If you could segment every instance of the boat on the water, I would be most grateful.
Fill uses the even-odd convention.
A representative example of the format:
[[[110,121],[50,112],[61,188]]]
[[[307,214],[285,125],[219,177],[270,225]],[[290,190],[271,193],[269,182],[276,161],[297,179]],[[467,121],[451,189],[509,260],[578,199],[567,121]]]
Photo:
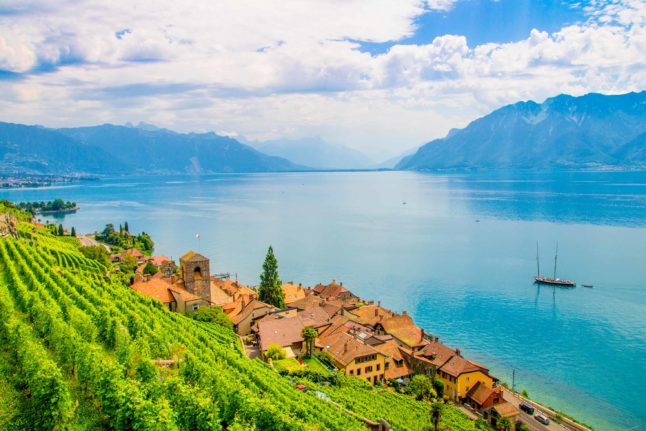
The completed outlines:
[[[593,285],[591,284],[582,284],[583,287],[589,288],[593,288]]]
[[[556,251],[554,261],[554,268],[553,277],[545,277],[540,275],[540,265],[538,249],[538,242],[537,244],[537,274],[534,278],[536,284],[542,284],[555,286],[568,287],[575,287],[577,282],[570,280],[557,278],[556,275],[558,252],[558,242],[556,246]]]

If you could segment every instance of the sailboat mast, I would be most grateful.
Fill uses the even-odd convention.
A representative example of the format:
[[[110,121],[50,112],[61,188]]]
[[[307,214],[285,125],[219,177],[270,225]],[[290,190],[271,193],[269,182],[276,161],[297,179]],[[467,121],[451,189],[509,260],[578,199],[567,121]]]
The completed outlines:
[[[537,273],[537,277],[540,277],[540,270],[539,253],[539,249],[538,242],[537,240],[536,248],[537,252],[536,253]]]
[[[556,247],[556,251],[554,261],[554,273],[553,278],[556,279],[556,271],[557,265],[558,247],[558,243],[557,241]]]

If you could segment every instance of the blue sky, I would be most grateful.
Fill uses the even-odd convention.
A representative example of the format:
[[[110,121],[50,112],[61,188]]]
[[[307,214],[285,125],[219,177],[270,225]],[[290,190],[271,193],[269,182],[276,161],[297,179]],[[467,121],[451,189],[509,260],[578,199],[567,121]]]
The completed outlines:
[[[131,1],[5,0],[0,8],[0,120],[52,126],[75,126],[102,123],[146,122],[181,131],[211,131],[252,140],[295,139],[317,137],[362,151],[379,162],[458,128],[502,105],[530,99],[538,101],[562,93],[577,95],[593,92],[615,94],[646,89],[646,3],[642,0],[591,0],[584,2],[509,0],[212,0],[138,0],[135,7]]]
[[[449,10],[430,10],[416,18],[414,22],[417,28],[412,36],[399,40],[379,43],[369,42],[361,42],[361,50],[373,54],[381,54],[387,52],[394,44],[429,44],[437,37],[449,34],[464,35],[470,47],[492,42],[497,43],[515,42],[526,38],[532,29],[536,29],[549,32],[555,32],[566,26],[586,20],[583,8],[589,2],[568,2],[556,0],[464,0],[454,4]]]

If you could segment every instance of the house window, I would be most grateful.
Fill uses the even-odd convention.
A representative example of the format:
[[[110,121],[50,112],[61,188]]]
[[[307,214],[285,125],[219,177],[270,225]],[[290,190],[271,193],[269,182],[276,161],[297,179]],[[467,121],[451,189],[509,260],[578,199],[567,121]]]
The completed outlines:
[[[357,370],[357,376],[360,376],[361,374],[361,370],[359,367]]]
[[[469,382],[470,378],[468,377],[466,377],[466,382]]]
[[[388,370],[390,365],[390,362],[385,362],[385,369]]]
[[[192,306],[192,310],[195,311],[199,309],[199,304],[193,304]]]
[[[352,375],[354,375],[354,370],[349,370],[349,374]]]
[[[369,366],[365,367],[365,372],[368,373],[372,372],[373,371],[373,367],[372,366]]]
[[[379,371],[380,371],[380,364],[377,364],[376,366],[376,370]]]

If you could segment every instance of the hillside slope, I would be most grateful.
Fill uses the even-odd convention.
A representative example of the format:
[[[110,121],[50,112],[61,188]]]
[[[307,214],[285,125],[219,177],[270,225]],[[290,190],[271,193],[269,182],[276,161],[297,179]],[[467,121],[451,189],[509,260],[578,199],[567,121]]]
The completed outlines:
[[[17,173],[55,173],[59,174],[76,173],[117,173],[125,171],[125,167],[121,164],[115,164],[110,155],[101,149],[87,147],[56,131],[42,127],[0,122],[0,172]]]
[[[542,104],[531,101],[508,105],[472,122],[464,129],[451,131],[445,138],[432,141],[423,146],[413,155],[402,159],[396,168],[414,170],[481,168],[490,169],[511,168],[536,169],[610,167],[646,167],[646,159],[643,147],[640,143],[646,130],[646,90],[638,93],[610,96],[591,94],[579,97],[563,95],[548,99]]]
[[[266,155],[231,138],[211,133],[179,133],[168,130],[148,127],[132,127],[107,124],[98,126],[58,129],[59,132],[84,144],[102,149],[120,163],[132,166],[133,169],[153,173],[244,172],[289,171],[303,168],[283,158]]]
[[[98,262],[86,258],[78,251],[78,240],[68,237],[55,237],[27,222],[18,222],[19,237],[0,236],[0,381],[0,428],[16,430],[123,429],[152,430],[366,430],[365,424],[336,405],[320,399],[311,392],[303,393],[294,388],[294,382],[282,377],[263,362],[248,359],[243,353],[238,339],[232,331],[216,324],[198,322],[164,308],[160,302],[144,296],[121,284]],[[338,383],[323,388],[335,402],[373,420],[386,419],[398,430],[422,430],[428,425],[429,404],[382,389],[373,388],[355,378],[340,378]],[[447,406],[442,421],[454,431],[474,431],[474,424],[455,408]],[[156,365],[155,359],[169,359],[174,362],[168,367]]]

